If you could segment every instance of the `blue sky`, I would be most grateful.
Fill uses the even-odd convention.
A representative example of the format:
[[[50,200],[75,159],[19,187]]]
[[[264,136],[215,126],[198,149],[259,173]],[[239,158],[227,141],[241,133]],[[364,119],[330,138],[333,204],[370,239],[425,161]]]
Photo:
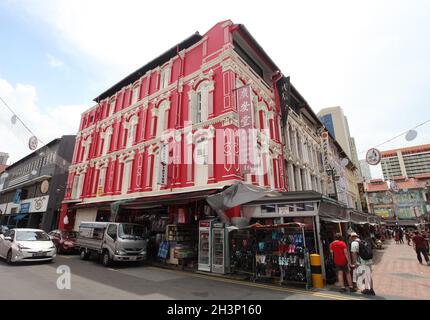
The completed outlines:
[[[81,112],[93,104],[92,99],[125,76],[196,31],[204,33],[216,22],[231,18],[235,23],[244,23],[257,40],[285,74],[291,76],[292,81],[316,112],[325,107],[341,105],[348,117],[351,134],[355,137],[358,151],[364,151],[430,118],[429,106],[430,94],[430,2],[425,0],[406,1],[398,0],[364,0],[359,2],[335,0],[319,1],[217,1],[217,5],[210,8],[202,1],[170,1],[156,2],[125,0],[121,1],[81,0],[1,0],[0,5],[0,94],[16,111],[44,142],[61,135],[76,133]],[[30,151],[25,145],[29,135],[18,125],[10,125],[10,114],[0,105],[0,130],[5,136],[0,141],[0,150],[10,153],[11,161],[16,161]],[[411,142],[401,138],[385,145],[381,149],[430,143],[430,124],[419,129],[417,139]],[[381,171],[373,167],[373,173],[378,176]]]

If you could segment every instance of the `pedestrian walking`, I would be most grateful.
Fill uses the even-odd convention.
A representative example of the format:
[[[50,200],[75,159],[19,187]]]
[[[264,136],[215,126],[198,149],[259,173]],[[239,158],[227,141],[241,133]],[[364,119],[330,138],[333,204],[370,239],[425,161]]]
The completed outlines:
[[[400,228],[399,231],[399,240],[401,244],[404,244],[404,238],[403,240],[404,236],[404,233],[402,228]]]
[[[351,267],[354,268],[354,273],[353,277],[356,283],[359,290],[361,290],[361,293],[368,295],[375,295],[373,287],[372,271],[373,257],[373,253],[372,249],[371,244],[366,241],[360,239],[357,233],[350,233],[351,241],[351,253],[352,263]]]
[[[407,242],[408,246],[412,245],[410,243],[411,237],[411,233],[408,231],[406,231],[405,235]]]
[[[399,244],[400,240],[400,234],[398,230],[395,230],[394,232],[394,236],[396,244]]]
[[[351,265],[348,253],[348,248],[346,244],[342,239],[342,235],[338,233],[335,235],[335,239],[330,245],[330,251],[332,255],[336,270],[339,284],[341,288],[340,291],[344,292],[347,290],[345,286],[344,280],[344,276],[346,273],[346,277],[348,284],[350,292],[356,291],[353,286],[352,279],[350,271],[350,265]]]
[[[414,250],[416,251],[417,257],[418,260],[421,265],[422,263],[422,259],[421,254],[423,255],[427,265],[430,265],[430,262],[428,254],[427,255],[428,245],[427,241],[418,231],[414,231],[414,235],[412,238]]]

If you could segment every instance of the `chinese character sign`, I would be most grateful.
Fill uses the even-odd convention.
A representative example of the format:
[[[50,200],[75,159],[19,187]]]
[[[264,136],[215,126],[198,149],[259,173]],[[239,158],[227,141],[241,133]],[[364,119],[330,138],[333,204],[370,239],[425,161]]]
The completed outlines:
[[[237,105],[239,124],[239,142],[240,146],[239,159],[240,169],[242,174],[249,173],[251,172],[254,157],[253,156],[253,151],[256,146],[254,137],[253,132],[253,117],[252,102],[251,85],[245,85],[245,86],[238,88],[236,93],[237,95]]]

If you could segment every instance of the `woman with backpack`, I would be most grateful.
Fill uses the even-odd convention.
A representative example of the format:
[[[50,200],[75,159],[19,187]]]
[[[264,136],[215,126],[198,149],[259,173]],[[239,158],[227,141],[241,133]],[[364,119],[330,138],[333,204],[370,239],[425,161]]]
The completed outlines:
[[[351,252],[352,264],[351,266],[354,270],[354,279],[357,284],[358,289],[360,289],[363,294],[375,295],[373,288],[372,271],[371,267],[373,263],[372,259],[373,257],[373,252],[372,247],[370,243],[364,240],[360,240],[357,233],[353,232],[350,234],[351,242]]]

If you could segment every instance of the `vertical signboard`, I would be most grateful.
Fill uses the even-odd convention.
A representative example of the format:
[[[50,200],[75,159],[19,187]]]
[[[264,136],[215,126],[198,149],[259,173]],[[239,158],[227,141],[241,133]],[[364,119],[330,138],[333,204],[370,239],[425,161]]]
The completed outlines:
[[[323,132],[322,135],[323,157],[323,163],[325,171],[327,171],[331,169],[329,165],[329,145],[328,134],[327,132]]]
[[[159,166],[158,179],[157,183],[164,186],[167,185],[168,173],[168,144],[163,144],[161,147],[159,156],[160,160]]]
[[[283,124],[287,124],[289,106],[290,90],[290,77],[284,77],[284,76],[278,80],[276,84],[276,86],[278,93],[280,102],[280,106],[282,121]]]
[[[254,162],[253,159],[253,150],[256,146],[253,137],[253,119],[251,85],[246,85],[237,89],[237,104],[238,108],[239,130],[239,158],[240,170],[241,174],[246,174],[250,173]]]

